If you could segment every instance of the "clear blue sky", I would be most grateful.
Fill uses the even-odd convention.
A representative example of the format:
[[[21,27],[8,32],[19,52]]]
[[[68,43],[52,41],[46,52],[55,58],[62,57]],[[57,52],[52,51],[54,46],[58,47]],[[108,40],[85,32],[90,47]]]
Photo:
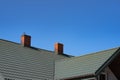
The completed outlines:
[[[0,38],[8,40],[19,43],[20,41],[20,37],[24,31],[27,34],[32,36],[32,46],[33,46],[49,50],[54,50],[53,46],[55,42],[60,42],[64,44],[64,52],[71,55],[75,55],[76,56],[85,54],[98,51],[107,49],[120,46],[120,0],[0,0]]]

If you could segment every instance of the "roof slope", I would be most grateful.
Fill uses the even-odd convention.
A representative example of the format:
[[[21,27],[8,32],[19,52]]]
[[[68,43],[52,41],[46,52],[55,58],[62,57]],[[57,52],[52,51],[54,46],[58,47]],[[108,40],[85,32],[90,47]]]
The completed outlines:
[[[34,79],[45,80],[53,80],[54,72],[54,67],[55,69],[54,64],[55,60],[60,59],[66,58],[66,57],[59,55],[53,54],[51,53],[55,53],[54,52],[41,49],[39,49],[31,47],[32,48],[22,46],[21,44],[14,43],[9,41],[3,40],[0,39],[0,74],[1,72],[3,76],[10,77],[26,79],[31,79],[36,80]]]
[[[74,57],[69,59],[59,60],[61,61],[56,61],[55,66],[55,79],[63,79],[75,77],[87,75],[91,74],[95,74],[95,73],[110,57],[120,48],[116,48],[107,50],[104,51],[98,52],[91,54],[86,55],[78,57]]]

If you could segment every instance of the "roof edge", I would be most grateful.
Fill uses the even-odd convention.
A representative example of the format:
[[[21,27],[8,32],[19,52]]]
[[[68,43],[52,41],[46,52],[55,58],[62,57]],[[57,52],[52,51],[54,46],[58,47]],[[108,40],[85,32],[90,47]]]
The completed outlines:
[[[61,62],[61,61],[74,59],[82,57],[91,55],[95,54],[99,54],[97,53],[102,52],[114,49],[118,48],[119,50],[120,47],[116,47],[108,49],[107,49],[95,52],[91,53],[78,56],[73,56],[69,55],[72,57],[65,59],[57,60],[57,62]]]
[[[106,61],[105,62],[101,67],[100,65],[100,68],[95,72],[95,76],[98,76],[102,70],[106,68],[115,58],[116,57],[119,55],[120,55],[120,46],[114,53],[111,57],[110,55],[110,58]]]
[[[88,74],[77,76],[70,77],[66,78],[63,78],[63,80],[67,80],[76,79],[81,78],[79,79],[88,78],[95,77],[95,74],[90,73],[92,74]]]
[[[3,39],[0,39],[2,41],[8,42],[20,45],[20,43],[15,42]]]

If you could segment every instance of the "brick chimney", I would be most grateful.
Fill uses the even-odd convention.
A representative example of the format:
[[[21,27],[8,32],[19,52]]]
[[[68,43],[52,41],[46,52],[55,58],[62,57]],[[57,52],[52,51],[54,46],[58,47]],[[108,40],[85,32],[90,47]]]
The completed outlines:
[[[21,36],[21,44],[26,47],[30,47],[31,45],[31,36],[24,34]]]
[[[63,47],[64,45],[60,43],[55,43],[54,48],[55,53],[59,54],[63,54]]]

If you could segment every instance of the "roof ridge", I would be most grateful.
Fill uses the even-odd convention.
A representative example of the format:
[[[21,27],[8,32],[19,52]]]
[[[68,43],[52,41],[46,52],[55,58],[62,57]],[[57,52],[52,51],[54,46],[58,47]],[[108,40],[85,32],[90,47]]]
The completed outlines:
[[[0,39],[2,41],[8,42],[20,45],[20,43],[15,42],[3,39]]]
[[[54,51],[50,50],[48,50],[41,48],[33,46],[29,46],[31,47],[27,47],[27,48],[40,51],[40,50],[50,52],[52,55],[56,55],[58,54],[53,54],[51,53],[56,53]],[[23,46],[19,43],[15,42],[3,39],[0,39],[2,41],[3,41],[16,44],[20,46]],[[65,57],[65,54],[64,55]]]
[[[44,49],[35,47],[33,46],[28,47],[35,50],[41,50],[51,52],[55,52],[53,51],[48,50]],[[15,42],[3,39],[0,39],[2,41],[8,42],[20,45],[22,44]]]
[[[120,48],[120,47],[116,47],[114,48],[113,48],[102,50],[95,52],[84,55],[78,56],[79,57],[91,55],[97,54],[102,52],[106,52],[107,51],[116,49]]]
[[[37,50],[41,50],[49,52],[53,52],[55,51],[48,50],[41,48],[39,48],[32,46],[29,48]]]
[[[73,57],[65,59],[57,60],[57,62],[62,61],[68,60],[69,59],[69,60],[78,58],[87,56],[97,54],[103,52],[104,52],[115,49],[119,49],[120,47],[115,47],[117,48],[112,48],[108,49],[95,52],[83,55],[79,56]]]

